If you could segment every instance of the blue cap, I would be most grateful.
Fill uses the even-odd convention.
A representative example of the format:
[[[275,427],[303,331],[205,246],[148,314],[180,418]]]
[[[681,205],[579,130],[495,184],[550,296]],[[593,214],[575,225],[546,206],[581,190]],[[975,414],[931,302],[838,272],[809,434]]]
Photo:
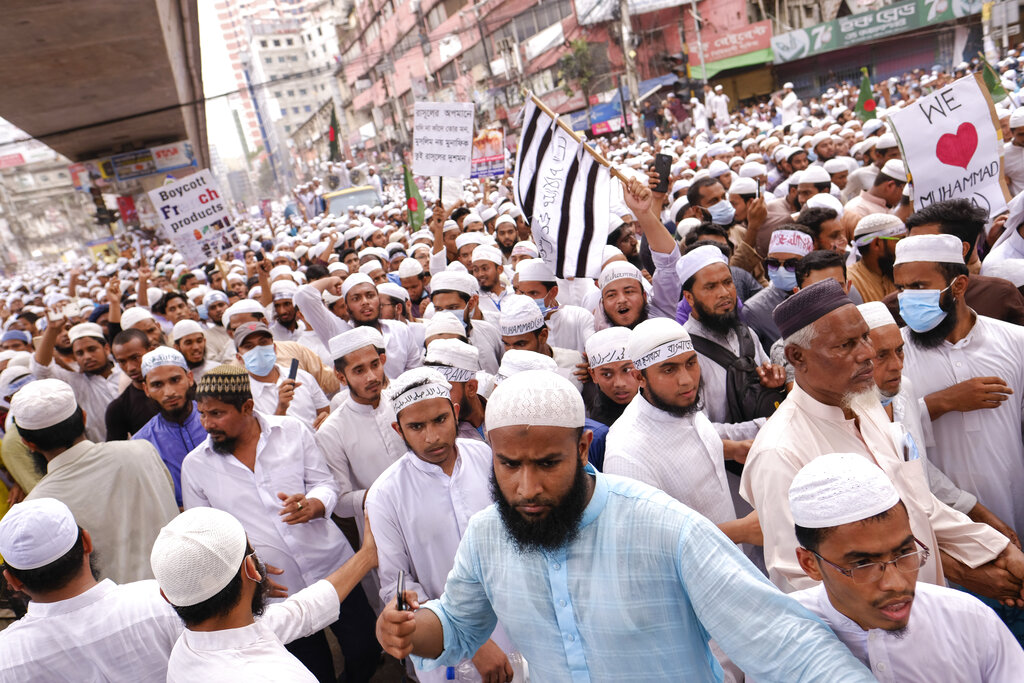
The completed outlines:
[[[32,337],[29,332],[21,330],[7,330],[0,338],[0,344],[12,340],[18,340],[28,344],[32,344]]]

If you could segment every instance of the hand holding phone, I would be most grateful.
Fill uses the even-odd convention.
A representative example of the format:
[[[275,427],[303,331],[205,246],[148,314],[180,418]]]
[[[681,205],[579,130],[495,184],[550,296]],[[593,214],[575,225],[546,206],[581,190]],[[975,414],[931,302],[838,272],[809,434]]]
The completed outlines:
[[[409,607],[404,598],[405,588],[404,590],[405,583],[404,570],[400,570],[397,585],[396,608],[401,611],[407,611]]]
[[[288,379],[293,381],[296,379],[299,365],[298,359],[292,358],[290,364],[288,375]]]
[[[654,165],[654,169],[658,174],[659,178],[657,186],[651,189],[654,193],[665,194],[668,189],[669,178],[671,170],[672,157],[668,155],[659,153],[655,156]]]

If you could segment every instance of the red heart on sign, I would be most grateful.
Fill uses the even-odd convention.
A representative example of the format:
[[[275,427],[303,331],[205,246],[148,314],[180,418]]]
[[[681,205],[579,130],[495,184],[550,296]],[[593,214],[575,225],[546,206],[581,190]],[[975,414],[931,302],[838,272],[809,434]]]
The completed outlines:
[[[972,123],[964,122],[958,128],[956,134],[945,134],[940,137],[936,146],[936,157],[944,164],[960,167],[966,170],[977,148],[978,142],[978,137],[976,129]]]

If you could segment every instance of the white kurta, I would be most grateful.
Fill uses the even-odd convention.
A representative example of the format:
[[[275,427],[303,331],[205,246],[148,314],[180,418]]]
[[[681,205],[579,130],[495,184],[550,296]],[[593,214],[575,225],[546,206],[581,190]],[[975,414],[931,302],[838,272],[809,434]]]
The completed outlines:
[[[1018,147],[1011,142],[1005,143],[1003,150],[1003,168],[1009,187],[1011,194],[1015,196],[1024,190],[1024,147]]]
[[[183,630],[183,624],[173,609],[161,596],[155,579],[119,585],[109,580],[104,580],[75,597],[50,603],[29,602],[26,616],[8,626],[0,635],[0,683],[99,681],[162,681],[166,678],[167,661],[175,642]]]
[[[292,400],[285,414],[296,418],[312,430],[316,417],[317,410],[327,407],[331,404],[313,376],[299,368],[295,379],[299,385],[294,391]],[[277,382],[264,382],[257,380],[250,374],[250,386],[255,409],[260,412],[271,415],[276,413],[279,396],[278,385],[287,379],[289,367],[282,365],[277,365],[280,375]]]
[[[72,372],[61,367],[51,359],[49,366],[43,366],[37,363],[33,354],[30,363],[30,370],[37,379],[55,378],[63,381],[72,387],[77,402],[86,415],[86,437],[95,442],[106,441],[105,413],[110,402],[123,391],[122,380],[127,384],[127,378],[118,365],[114,364],[111,374],[105,378],[99,375],[92,375],[81,372]]]
[[[779,107],[779,111],[781,119],[781,124],[784,126],[794,122],[799,116],[799,101],[795,92],[791,91],[783,97]]]
[[[991,251],[982,262],[981,274],[986,275],[992,274],[986,271],[986,267],[990,267],[995,264],[1008,259],[1024,259],[1024,237],[1022,237],[1018,229],[1002,236],[993,247]]]
[[[906,341],[904,374],[910,377],[918,394],[925,396],[971,378],[990,376],[1000,376],[1013,391],[999,407],[965,412],[950,412],[930,422],[930,434],[926,433],[928,454],[941,470],[960,487],[976,494],[981,502],[1014,529],[1024,529],[1024,444],[1021,437],[1024,390],[1024,331],[1021,327],[979,315],[967,336],[955,344],[945,341],[935,349],[924,349],[914,344],[905,327],[904,334]]]
[[[236,350],[232,339],[222,325],[217,325],[213,323],[207,323],[204,332],[207,344],[207,358],[215,360],[219,364],[235,362]]]
[[[156,448],[147,441],[137,440],[96,443],[85,440],[63,452],[48,463],[47,473],[36,485],[25,499],[54,498],[66,504],[80,526],[90,532],[101,577],[124,583],[153,578],[150,560],[152,545],[163,526],[178,514],[172,479]]]
[[[406,451],[405,443],[390,425],[397,420],[390,401],[382,400],[377,408],[355,402],[350,397],[327,418],[316,433],[315,437],[339,489],[338,499],[334,514],[343,518],[354,517],[361,523],[364,496],[367,490],[381,474]]]
[[[1006,626],[992,610],[970,594],[941,586],[918,582],[907,629],[899,634],[879,629],[864,630],[855,622],[834,608],[822,584],[790,595],[823,620],[858,659],[883,683],[938,681],[971,681],[977,683],[1006,683],[1020,679],[1024,666],[1024,652]]]
[[[353,556],[352,548],[329,516],[337,501],[337,486],[313,437],[313,432],[293,417],[257,414],[260,427],[254,470],[250,470],[233,456],[216,452],[209,437],[184,459],[181,471],[182,495],[185,509],[204,506],[225,510],[235,516],[244,527],[250,542],[262,561],[284,570],[278,581],[292,592],[311,585],[331,573]],[[301,524],[287,525],[279,514],[282,508],[279,491],[290,495],[298,493],[320,500],[328,514]]]
[[[704,410],[711,421],[717,423],[729,423],[727,388],[727,369],[697,352],[703,383],[701,395],[704,403]],[[712,331],[692,316],[682,326],[692,335],[698,335],[728,349],[737,356],[740,352],[739,339],[735,330],[731,330],[724,336]],[[747,331],[750,336],[754,349],[753,363],[760,365],[770,361],[753,329],[748,327]],[[748,438],[752,438],[760,424],[752,421],[743,424],[750,426],[753,430]]]
[[[545,322],[549,330],[548,343],[552,346],[575,350],[581,353],[585,353],[585,344],[587,339],[595,333],[595,323],[593,314],[585,309],[578,306],[568,305],[559,307]]]
[[[297,639],[316,633],[337,620],[339,612],[339,600],[334,586],[326,580],[321,580],[275,604],[268,605],[263,615],[250,625],[239,628],[204,632],[185,630],[174,646],[167,667],[167,683],[231,683],[237,681],[278,681],[316,683],[317,678],[283,646]]]

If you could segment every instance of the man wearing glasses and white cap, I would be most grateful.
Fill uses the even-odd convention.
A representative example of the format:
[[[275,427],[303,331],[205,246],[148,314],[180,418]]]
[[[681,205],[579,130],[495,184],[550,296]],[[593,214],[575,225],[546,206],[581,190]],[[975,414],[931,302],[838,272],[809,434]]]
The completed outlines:
[[[1024,651],[992,610],[965,592],[917,581],[918,572],[932,551],[913,535],[907,510],[894,486],[882,470],[859,454],[831,453],[815,458],[795,475],[789,490],[789,502],[799,546],[796,552],[802,570],[819,585],[790,595],[820,617],[879,681],[921,681],[960,680],[1001,682],[1017,680],[1024,665]]]

